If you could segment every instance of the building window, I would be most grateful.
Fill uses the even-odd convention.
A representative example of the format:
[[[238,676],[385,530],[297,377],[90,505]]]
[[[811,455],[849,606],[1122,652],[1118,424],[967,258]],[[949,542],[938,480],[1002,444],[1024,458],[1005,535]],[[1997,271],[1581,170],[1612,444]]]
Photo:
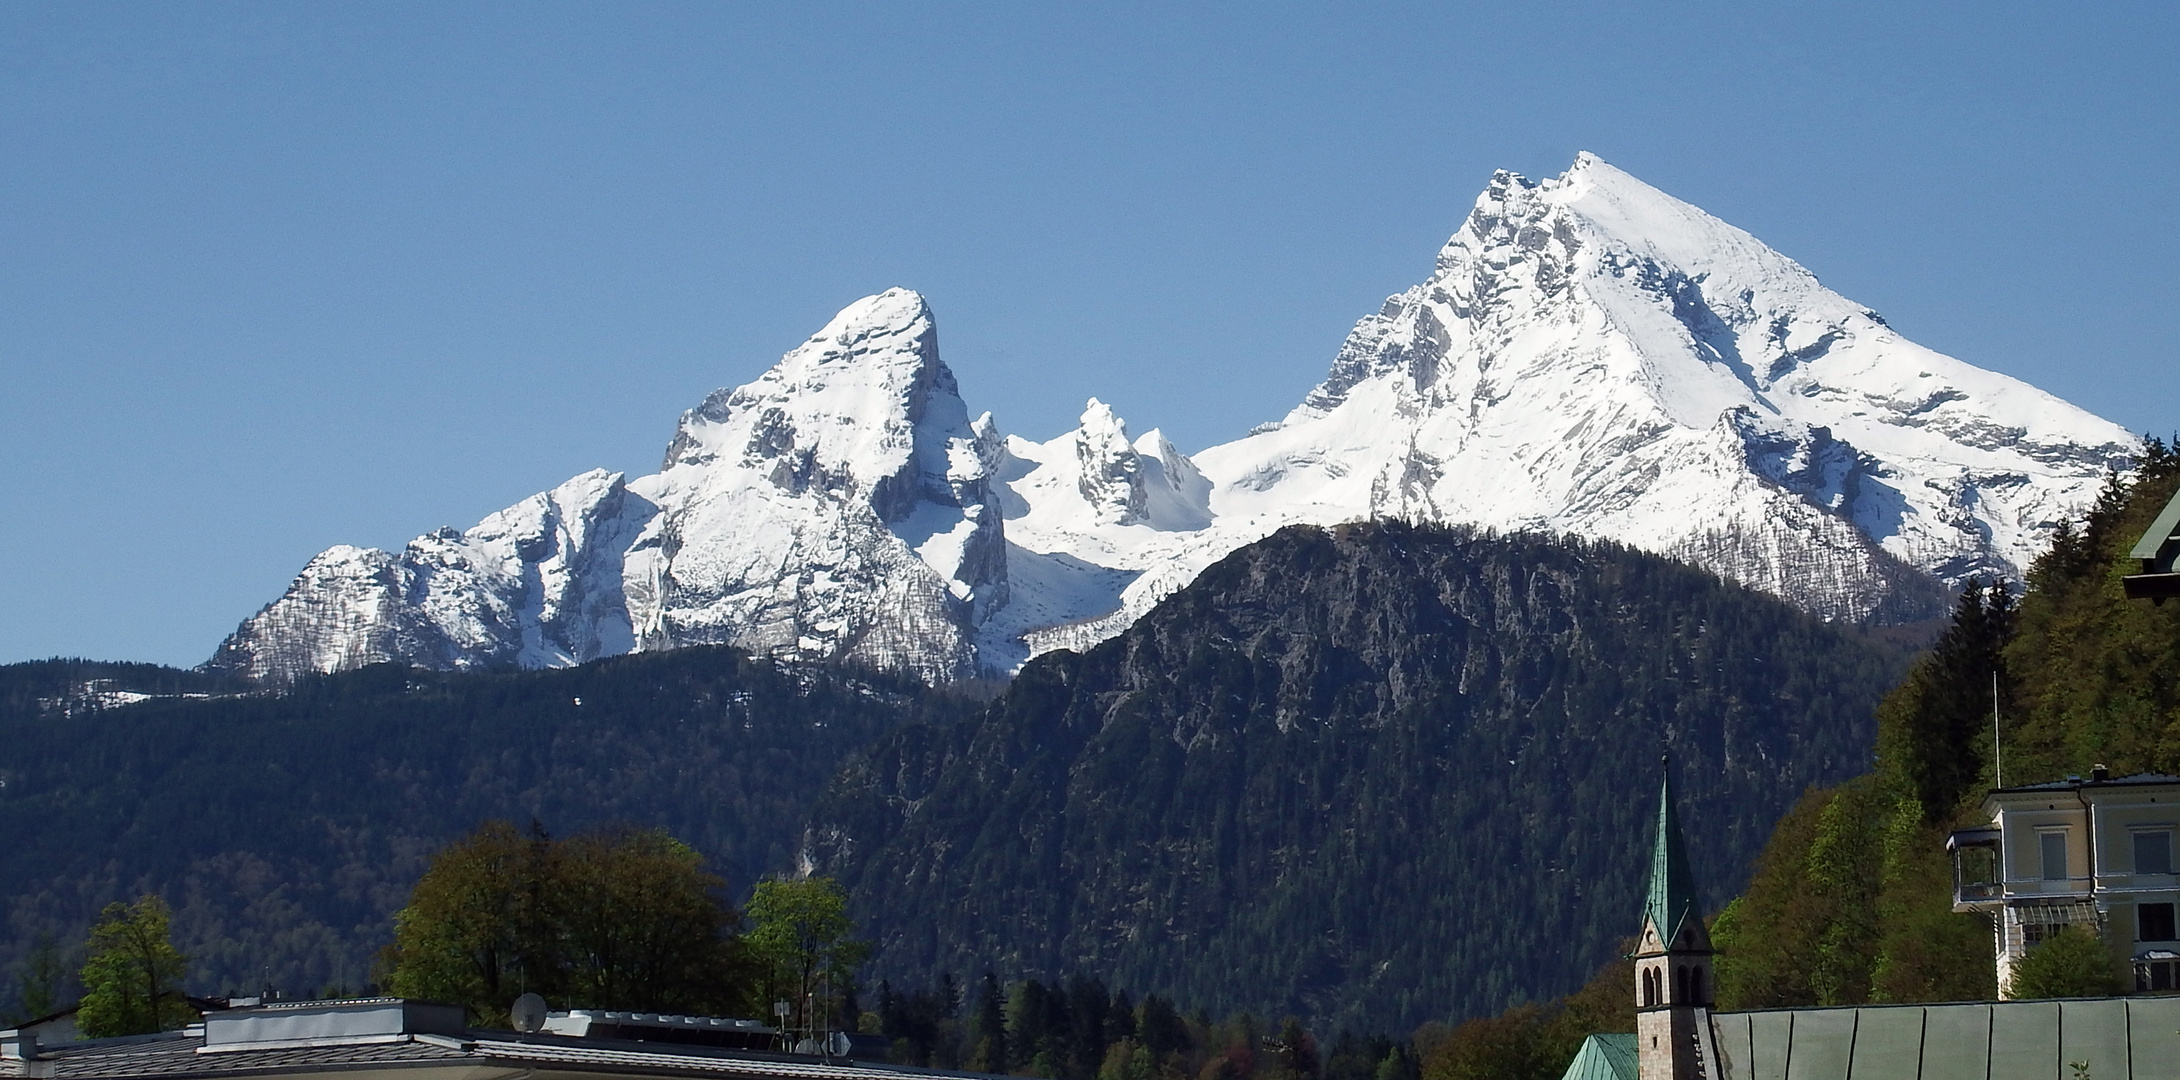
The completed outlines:
[[[2062,831],[2042,832],[2039,837],[2041,846],[2042,878],[2048,881],[2068,879],[2066,834]]]
[[[2134,856],[2134,873],[2139,874],[2172,874],[2171,832],[2164,830],[2134,832],[2133,836]]]
[[[2180,934],[2176,934],[2175,906],[2170,903],[2151,903],[2137,906],[2138,930],[2137,940],[2142,941],[2164,942],[2180,939]]]

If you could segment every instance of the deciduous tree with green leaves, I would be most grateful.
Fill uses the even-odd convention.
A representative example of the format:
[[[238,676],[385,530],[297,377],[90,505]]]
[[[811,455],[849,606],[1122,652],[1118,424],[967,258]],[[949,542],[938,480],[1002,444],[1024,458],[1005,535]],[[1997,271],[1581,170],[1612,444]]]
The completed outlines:
[[[2008,988],[2010,998],[2023,999],[2106,996],[2122,993],[2123,985],[2110,949],[2094,931],[2082,926],[2070,926],[2031,949],[2015,967]]]
[[[539,993],[555,1006],[691,1013],[733,1013],[748,1003],[749,975],[735,932],[740,918],[723,899],[725,881],[705,870],[700,854],[661,830],[621,828],[556,841],[534,826],[527,834],[507,822],[490,822],[438,854],[396,919],[396,940],[382,955],[385,983],[396,994],[464,1004],[485,1024],[505,1023],[513,999],[525,990]]]
[[[739,937],[740,916],[721,899],[726,881],[705,870],[703,857],[691,847],[660,830],[622,828],[578,836],[563,844],[557,862],[566,894],[557,911],[563,927],[569,999],[595,1002],[601,1007],[690,1014],[730,1012],[746,1005],[751,972]]]
[[[816,877],[794,880],[772,880],[759,883],[747,907],[751,928],[745,940],[759,971],[766,999],[789,1001],[799,1017],[794,1023],[824,1026],[834,1004],[853,989],[853,972],[869,956],[870,946],[854,937],[854,927],[846,914],[846,893],[830,878]]]
[[[1468,1020],[1442,1034],[1419,1028],[1413,1040],[1421,1059],[1420,1080],[1554,1080],[1561,1075],[1587,1035],[1596,1032],[1625,1032],[1634,1030],[1633,962],[1624,957],[1605,964],[1578,992],[1551,1002],[1519,1004],[1495,1016]],[[1633,941],[1628,941],[1620,952],[1632,952]]]
[[[395,940],[381,956],[386,986],[397,995],[467,1005],[484,1024],[504,1021],[512,1000],[527,988],[564,997],[566,987],[552,902],[557,899],[556,849],[540,829],[526,835],[506,821],[491,821],[439,852],[413,890],[408,904],[395,914]]]
[[[163,899],[148,894],[132,904],[118,902],[108,905],[90,934],[81,980],[86,990],[76,1018],[85,1036],[97,1038],[144,1034],[180,1028],[196,1017],[181,986],[187,974],[187,959],[169,940],[171,913]]]

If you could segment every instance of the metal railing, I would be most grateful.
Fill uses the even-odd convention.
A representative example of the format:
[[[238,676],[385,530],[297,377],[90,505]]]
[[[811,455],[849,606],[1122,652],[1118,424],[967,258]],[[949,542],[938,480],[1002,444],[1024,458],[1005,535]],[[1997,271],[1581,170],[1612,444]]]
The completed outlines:
[[[2087,898],[2118,893],[2166,892],[2180,893],[2180,874],[2106,874],[2093,877],[2071,877],[2059,879],[2033,878],[2011,878],[2001,882],[1958,882],[1954,891],[1954,903],[1961,904],[2019,899],[2054,898]]]
[[[2088,877],[2040,878],[2009,878],[2004,881],[2004,895],[2009,898],[2018,897],[2087,897],[2094,892],[2094,879]]]

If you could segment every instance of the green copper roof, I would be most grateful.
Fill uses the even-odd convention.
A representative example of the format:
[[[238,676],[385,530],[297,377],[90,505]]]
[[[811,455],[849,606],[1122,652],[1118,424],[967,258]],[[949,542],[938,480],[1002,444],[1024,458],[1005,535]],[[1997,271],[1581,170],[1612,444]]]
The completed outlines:
[[[1562,1080],[1638,1080],[1638,1058],[1636,1038],[1633,1034],[1607,1033],[1588,1035],[1563,1075]]]
[[[1694,884],[1677,819],[1668,777],[1662,782],[1655,843],[1644,916],[1657,927],[1664,945],[1670,948],[1687,919],[1698,915]]]
[[[2158,560],[2169,542],[2180,532],[2180,492],[2176,492],[2131,552],[2130,557],[2142,560]],[[2167,566],[2157,568],[2162,571],[2169,571],[2172,567]]]

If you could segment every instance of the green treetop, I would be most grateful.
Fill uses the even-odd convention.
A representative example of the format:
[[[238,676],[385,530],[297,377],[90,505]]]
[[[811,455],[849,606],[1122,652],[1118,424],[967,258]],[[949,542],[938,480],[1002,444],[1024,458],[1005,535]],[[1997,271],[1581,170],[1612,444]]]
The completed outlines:
[[[181,986],[187,971],[187,959],[169,941],[170,910],[162,899],[148,894],[132,905],[118,902],[108,905],[91,933],[81,977],[85,990],[77,1018],[80,1029],[90,1038],[145,1034],[180,1028],[195,1017]]]
[[[512,1000],[526,990],[542,994],[553,1006],[703,1014],[729,1013],[745,1005],[749,982],[734,931],[740,919],[720,898],[725,882],[704,870],[702,856],[661,830],[608,830],[555,841],[536,828],[525,834],[506,822],[490,822],[438,854],[396,919],[396,939],[382,956],[388,988],[397,994],[465,1004],[486,1024],[506,1023]]]
[[[764,881],[757,886],[747,908],[752,927],[745,939],[770,996],[788,1001],[802,1018],[797,1022],[817,1025],[825,1014],[806,1010],[829,1010],[833,997],[853,989],[853,971],[869,955],[870,945],[853,938],[854,927],[846,915],[846,895],[832,878]]]

